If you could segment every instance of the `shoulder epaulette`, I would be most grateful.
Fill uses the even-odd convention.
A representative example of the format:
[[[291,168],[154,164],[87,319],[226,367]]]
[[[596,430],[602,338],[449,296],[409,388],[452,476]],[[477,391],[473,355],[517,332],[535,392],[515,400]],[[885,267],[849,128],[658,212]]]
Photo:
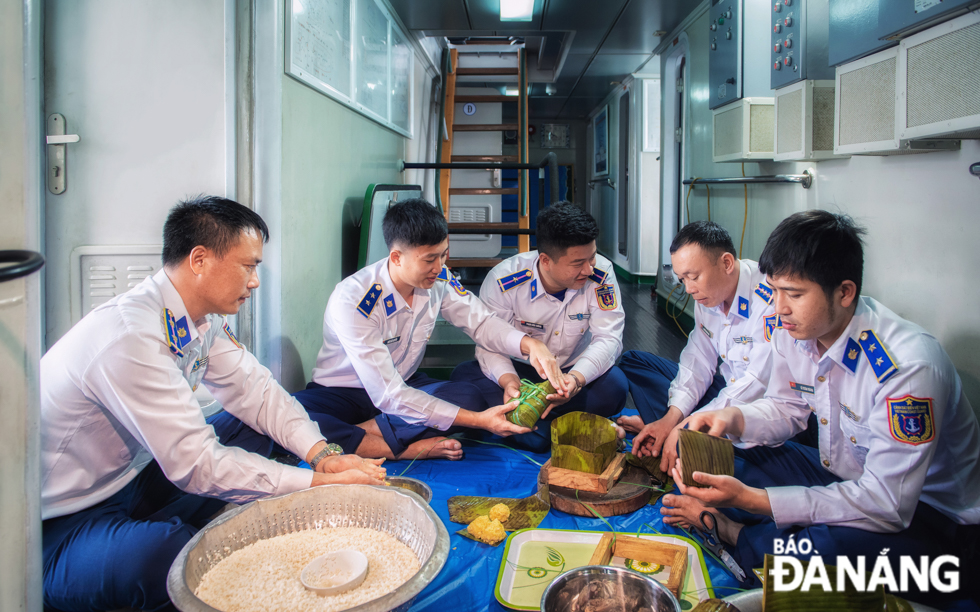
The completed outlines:
[[[164,308],[164,316],[166,323],[168,348],[171,352],[178,357],[185,356],[181,348],[189,342],[189,330],[187,326],[186,317],[182,317],[180,321],[176,321],[173,312],[169,309]]]
[[[761,297],[767,304],[772,304],[773,300],[773,289],[765,283],[760,282],[754,292]]]
[[[530,269],[524,269],[502,277],[496,280],[502,292],[505,292],[513,288],[521,285],[531,280],[533,276],[533,274]]]
[[[879,383],[883,383],[898,371],[896,364],[884,345],[876,335],[874,331],[869,329],[862,332],[859,337],[858,342],[869,362],[877,378]]]
[[[607,273],[602,271],[598,269],[594,269],[593,273],[589,278],[596,283],[600,285],[605,284]]]
[[[226,322],[223,326],[223,330],[231,342],[240,349],[244,349],[244,347],[239,341],[236,336],[232,331]]]
[[[374,308],[381,297],[382,287],[380,284],[375,284],[368,289],[356,309],[359,312],[366,318],[369,318]]]

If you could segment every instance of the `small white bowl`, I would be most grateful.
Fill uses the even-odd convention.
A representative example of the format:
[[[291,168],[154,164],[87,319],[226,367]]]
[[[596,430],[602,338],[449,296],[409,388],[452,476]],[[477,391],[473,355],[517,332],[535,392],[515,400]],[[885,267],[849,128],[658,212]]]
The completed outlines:
[[[309,563],[301,573],[300,579],[305,588],[322,596],[338,594],[358,587],[365,580],[368,570],[368,561],[366,556],[359,551],[349,550],[341,550],[319,556]]]

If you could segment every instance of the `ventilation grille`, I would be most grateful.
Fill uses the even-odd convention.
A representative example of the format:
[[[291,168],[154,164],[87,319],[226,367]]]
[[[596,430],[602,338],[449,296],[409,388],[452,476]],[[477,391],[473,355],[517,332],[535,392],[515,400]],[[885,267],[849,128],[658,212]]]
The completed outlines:
[[[980,23],[948,33],[908,49],[907,80],[907,127],[914,127],[952,120],[980,114]]]
[[[111,299],[128,291],[159,270],[161,265],[159,250],[151,254],[140,254],[130,253],[108,254],[99,253],[83,254],[79,257],[81,276],[79,286],[80,295],[76,299],[80,300],[81,309],[75,322],[95,308]]]
[[[483,223],[488,222],[489,214],[489,207],[481,206],[451,206],[450,211],[450,217],[449,222],[454,223]]]
[[[752,104],[750,107],[750,151],[754,153],[773,153],[773,148],[774,136],[773,132],[774,128],[774,106],[770,104]]]
[[[803,98],[804,92],[802,88],[777,96],[776,102],[779,106],[777,118],[778,122],[776,141],[777,139],[776,154],[780,155],[803,151]]]
[[[895,140],[895,89],[897,58],[891,57],[882,61],[840,75],[840,121],[838,139],[839,145],[849,145]]]
[[[812,115],[813,119],[812,134],[814,151],[825,151],[832,152],[834,147],[833,139],[834,121],[835,87],[813,87],[813,104]]]
[[[741,104],[736,104],[732,109],[714,114],[714,157],[742,154],[743,122],[743,112]]]

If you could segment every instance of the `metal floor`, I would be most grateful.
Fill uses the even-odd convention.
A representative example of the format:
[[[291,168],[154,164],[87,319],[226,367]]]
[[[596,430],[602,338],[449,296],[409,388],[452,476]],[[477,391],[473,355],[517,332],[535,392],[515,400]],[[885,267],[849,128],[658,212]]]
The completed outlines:
[[[623,341],[623,351],[636,350],[643,350],[675,361],[679,360],[680,353],[686,343],[686,338],[672,320],[657,312],[656,298],[649,285],[638,285],[620,284],[623,306],[626,312],[626,320]]]

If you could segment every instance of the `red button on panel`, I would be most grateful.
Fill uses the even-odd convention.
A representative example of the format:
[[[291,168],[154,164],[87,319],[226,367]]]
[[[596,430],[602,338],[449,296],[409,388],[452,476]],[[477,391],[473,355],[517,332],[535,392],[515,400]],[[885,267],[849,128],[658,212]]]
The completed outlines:
[[[786,66],[790,66],[792,62],[792,57],[788,56],[783,60],[783,62]]]
[[[783,3],[784,5],[788,7],[792,5],[793,0],[784,0]]]
[[[779,53],[781,52],[781,47],[780,43],[776,42],[774,46],[774,52],[778,54]]]
[[[787,16],[784,20],[784,25],[788,27],[791,27],[793,23],[793,19],[792,16]]]
[[[781,25],[779,23],[775,23],[777,24],[774,24],[773,29],[774,33],[780,33],[781,29]]]
[[[792,40],[791,38],[787,38],[784,42],[784,45],[787,49],[792,47]]]
[[[773,68],[777,71],[781,69],[782,65],[781,64],[778,60],[778,57],[777,60],[774,64]]]
[[[778,13],[779,12],[781,11],[781,3],[778,3],[778,2],[774,4],[774,12]]]

